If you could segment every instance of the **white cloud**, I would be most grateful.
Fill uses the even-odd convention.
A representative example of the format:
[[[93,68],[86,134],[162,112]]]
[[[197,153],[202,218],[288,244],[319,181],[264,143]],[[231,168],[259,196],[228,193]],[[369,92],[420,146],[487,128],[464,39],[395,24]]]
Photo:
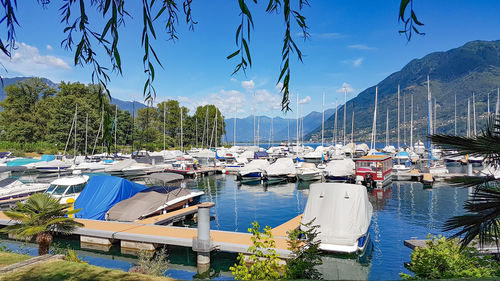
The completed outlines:
[[[347,93],[353,93],[354,91],[353,87],[349,84],[345,82],[341,85],[343,86],[335,91],[338,93],[344,93],[344,89]]]
[[[360,44],[354,44],[352,45],[348,45],[348,48],[362,50],[374,50],[377,48],[366,46],[368,45]]]
[[[258,112],[263,112],[268,111],[277,110],[281,109],[281,103],[282,99],[281,95],[277,94],[272,94],[267,90],[263,89],[259,89],[255,91],[255,102],[257,106]]]
[[[325,33],[310,33],[311,38],[326,39],[339,39],[343,38],[348,37],[347,35],[335,32],[327,32]],[[302,33],[298,33],[297,35],[302,37],[303,35]]]
[[[364,59],[365,58],[362,57],[358,58],[354,60],[345,60],[341,62],[349,65],[350,65],[354,67],[359,67],[363,63]]]
[[[241,86],[247,90],[248,91],[250,91],[255,88],[255,82],[252,80],[248,80],[250,81],[243,81],[241,82]]]
[[[59,71],[69,70],[72,68],[64,60],[58,57],[50,55],[42,55],[37,48],[24,43],[16,45],[17,49],[13,51],[12,56],[10,59],[4,54],[0,54],[0,61],[7,70],[27,76],[41,76],[50,78],[52,72]]]
[[[311,101],[311,97],[310,96],[306,96],[305,98],[299,100],[299,104],[306,104],[310,102]]]
[[[49,51],[52,51],[53,49],[54,48],[50,45],[46,45],[46,49]]]
[[[282,82],[278,82],[275,87],[275,88],[278,92],[282,92],[281,91],[283,87],[283,83]]]

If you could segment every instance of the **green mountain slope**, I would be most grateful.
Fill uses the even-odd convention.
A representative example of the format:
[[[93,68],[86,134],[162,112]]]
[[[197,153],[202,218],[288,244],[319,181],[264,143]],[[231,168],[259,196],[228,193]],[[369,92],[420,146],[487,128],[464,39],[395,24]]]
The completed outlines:
[[[430,86],[432,98],[436,100],[437,124],[436,133],[454,134],[455,94],[457,102],[457,132],[460,136],[466,133],[467,107],[467,100],[471,98],[471,120],[473,115],[472,100],[472,93],[475,95],[476,107],[477,131],[483,128],[486,121],[487,104],[488,94],[490,98],[490,111],[494,111],[497,98],[497,89],[500,85],[500,41],[476,41],[470,42],[460,47],[443,52],[432,53],[420,59],[414,59],[399,71],[390,75],[378,84],[377,141],[385,142],[386,110],[389,110],[390,141],[397,142],[397,88],[399,83],[401,90],[400,135],[402,143],[406,131],[406,143],[409,143],[410,101],[412,95],[414,100],[414,142],[419,139],[424,141],[427,134],[427,75],[430,75]],[[354,132],[355,141],[369,141],[372,127],[375,93],[375,85],[365,90],[347,103],[347,135],[351,133],[352,110],[354,106],[355,117],[354,122]],[[331,137],[333,133],[334,115],[326,121],[326,130],[325,135]],[[343,105],[338,112],[338,134],[342,136],[343,112]],[[307,135],[307,139],[316,141],[321,134],[321,125],[311,133]],[[406,115],[406,125],[402,124]]]

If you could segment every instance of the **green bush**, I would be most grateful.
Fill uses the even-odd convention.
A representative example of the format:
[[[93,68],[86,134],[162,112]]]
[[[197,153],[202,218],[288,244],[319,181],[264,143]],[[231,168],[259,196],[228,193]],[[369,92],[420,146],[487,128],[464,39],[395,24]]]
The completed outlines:
[[[247,230],[252,234],[252,239],[253,245],[248,248],[251,255],[246,258],[242,253],[239,254],[238,259],[238,263],[229,268],[236,280],[276,280],[281,278],[286,269],[285,265],[280,264],[279,256],[274,248],[276,248],[270,226],[265,227],[263,232],[261,234],[259,225],[256,221],[252,223],[252,227]]]
[[[313,225],[314,219],[310,222],[305,224],[300,224],[307,230],[301,230],[301,228],[294,229],[288,233],[288,240],[289,250],[293,251],[292,257],[286,261],[286,268],[285,279],[312,279],[317,280],[322,279],[322,275],[315,267],[322,264],[321,253],[319,246],[320,242],[316,238],[319,233],[318,231],[319,225]]]
[[[500,267],[499,263],[488,256],[479,256],[476,249],[469,247],[461,249],[457,239],[452,239],[448,240],[441,236],[437,237],[429,235],[426,248],[415,248],[411,255],[411,261],[406,267],[416,275],[414,276],[402,273],[399,275],[404,279],[439,279],[462,278],[488,278],[500,276]]]
[[[138,258],[138,266],[131,268],[128,272],[133,272],[151,275],[156,276],[165,276],[166,271],[167,271],[169,266],[168,255],[165,248],[163,248],[155,253],[144,251],[140,251]]]

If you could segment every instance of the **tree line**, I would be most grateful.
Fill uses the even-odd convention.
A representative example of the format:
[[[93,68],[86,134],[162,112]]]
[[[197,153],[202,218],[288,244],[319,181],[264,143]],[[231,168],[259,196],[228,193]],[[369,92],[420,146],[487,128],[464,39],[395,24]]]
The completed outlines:
[[[115,148],[115,134],[117,152],[128,152],[139,149],[160,150],[166,148],[198,146],[209,147],[221,144],[222,137],[225,133],[224,117],[216,106],[212,105],[199,106],[191,116],[187,107],[180,106],[178,101],[170,100],[161,102],[156,105],[138,109],[135,113],[123,110],[112,104],[101,86],[93,84],[85,85],[81,83],[61,82],[56,89],[51,87],[40,78],[29,78],[15,84],[5,87],[6,97],[0,104],[3,110],[0,114],[0,140],[23,146],[35,143],[44,143],[55,151],[73,153],[75,145],[78,153],[87,155],[104,152],[109,149],[113,152]],[[74,126],[76,121],[76,131]]]

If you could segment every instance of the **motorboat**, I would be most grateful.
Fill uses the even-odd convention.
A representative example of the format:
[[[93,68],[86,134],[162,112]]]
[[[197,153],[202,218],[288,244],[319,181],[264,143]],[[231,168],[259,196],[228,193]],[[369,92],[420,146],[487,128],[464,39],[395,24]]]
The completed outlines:
[[[57,160],[53,160],[51,161],[46,161],[48,162],[43,161],[35,163],[34,166],[37,171],[41,173],[56,173],[68,171],[72,166],[74,164],[68,161]]]
[[[353,160],[349,158],[346,158],[341,160],[333,160],[328,163],[323,173],[326,181],[331,182],[346,182],[350,179],[354,179],[355,171],[355,164]]]
[[[291,158],[278,158],[276,161],[265,169],[264,179],[269,182],[274,182],[272,181],[278,182],[285,181],[291,179],[295,179],[296,175],[296,170],[294,162]]]
[[[449,172],[445,164],[438,162],[434,162],[429,168],[429,173],[432,174],[448,174]]]
[[[185,158],[178,158],[177,161],[171,164],[171,167],[166,167],[165,170],[167,172],[175,173],[187,176],[191,176],[195,174],[197,168],[194,162]]]
[[[104,172],[114,176],[123,176],[123,169],[130,167],[133,165],[137,164],[137,161],[133,159],[125,159],[121,161],[116,161],[111,165],[110,166],[105,168],[104,171]]]
[[[394,172],[398,172],[405,173],[410,172],[411,168],[411,165],[412,161],[410,157],[410,153],[406,151],[400,151],[395,155],[393,168]]]
[[[355,170],[356,177],[356,181],[364,184],[368,187],[375,188],[381,188],[391,183],[392,181],[393,162],[392,157],[385,155],[368,155],[363,157],[354,159],[356,165]]]
[[[241,168],[237,175],[237,180],[244,182],[257,181],[261,181],[264,177],[266,168],[270,166],[269,162],[267,160],[263,159],[256,159],[244,166],[246,167]]]
[[[362,254],[369,243],[369,234],[368,230],[370,225],[373,213],[373,207],[369,200],[367,191],[365,186],[356,184],[338,183],[311,183],[307,202],[302,219],[301,230],[308,230],[307,224],[311,222],[318,226],[316,239],[320,242],[319,247],[322,251],[329,252],[347,254]]]
[[[324,158],[324,147],[322,146],[318,146],[314,151],[304,154],[303,158],[305,162],[318,163],[322,162],[322,161]]]
[[[113,163],[113,160],[101,160],[103,161],[95,162],[85,162],[78,164],[80,165],[75,166],[74,171],[76,171],[92,173],[104,172],[106,168],[110,167]]]
[[[313,163],[302,163],[301,167],[297,169],[297,178],[301,181],[312,181],[321,180],[322,178],[322,171],[316,167],[317,166]]]
[[[55,180],[50,183],[50,187],[44,192],[49,194],[53,197],[60,199],[60,203],[63,204],[68,203],[72,201],[73,203],[77,199],[80,194],[85,187],[90,177],[86,175],[79,175],[75,176],[63,177]]]
[[[130,222],[170,212],[179,209],[197,204],[204,193],[203,191],[193,190],[182,188],[178,186],[167,186],[168,184],[183,178],[182,175],[167,173],[157,173],[141,177],[147,184],[148,188],[141,191],[129,198],[119,202],[110,208],[106,215],[107,220]]]
[[[226,173],[231,173],[235,174],[248,163],[248,160],[245,158],[241,157],[237,157],[234,161],[230,163],[226,163],[225,167]]]
[[[24,183],[16,179],[12,178],[6,178],[1,180],[0,181],[0,200],[6,200],[25,197],[31,195],[31,194],[45,191],[51,184],[45,183]]]
[[[425,146],[423,142],[419,140],[414,144],[413,148],[415,153],[419,155],[423,155],[425,152]]]

